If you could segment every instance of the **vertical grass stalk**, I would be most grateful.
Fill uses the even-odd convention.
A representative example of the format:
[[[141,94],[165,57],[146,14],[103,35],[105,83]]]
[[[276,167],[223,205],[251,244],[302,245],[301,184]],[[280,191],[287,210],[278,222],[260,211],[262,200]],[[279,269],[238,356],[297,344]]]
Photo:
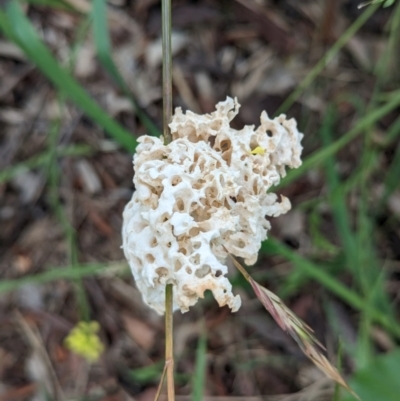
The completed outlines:
[[[164,143],[167,144],[173,140],[168,126],[172,118],[172,62],[171,39],[171,0],[162,0],[162,39],[163,61],[163,129]]]
[[[163,62],[163,130],[164,144],[167,145],[172,141],[172,136],[169,127],[172,117],[172,62],[171,39],[171,0],[162,0],[162,40]],[[167,385],[168,401],[175,401],[174,378],[173,334],[173,285],[168,283],[166,287],[165,306],[165,336],[166,343],[165,348],[165,352],[167,375]]]
[[[165,312],[165,322],[166,338],[165,353],[167,372],[167,385],[168,401],[175,401],[174,380],[174,367],[173,344],[173,285],[168,283],[166,287]]]
[[[380,6],[379,4],[372,4],[367,8],[339,38],[299,84],[294,92],[286,99],[275,113],[275,116],[287,111],[292,106],[302,93],[324,69],[326,66],[338,53],[355,34],[374,13]]]

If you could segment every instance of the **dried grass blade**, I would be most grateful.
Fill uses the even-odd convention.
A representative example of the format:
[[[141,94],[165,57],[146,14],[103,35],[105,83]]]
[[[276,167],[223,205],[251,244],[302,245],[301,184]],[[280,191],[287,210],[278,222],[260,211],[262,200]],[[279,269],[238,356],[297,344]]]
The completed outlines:
[[[292,336],[298,344],[300,348],[307,357],[322,371],[330,378],[342,386],[358,399],[360,399],[349,386],[337,370],[320,351],[326,349],[313,334],[313,330],[290,310],[277,295],[262,286],[252,279],[245,269],[233,256],[229,254],[238,270],[243,274],[246,279],[251,285],[257,297],[281,328]]]

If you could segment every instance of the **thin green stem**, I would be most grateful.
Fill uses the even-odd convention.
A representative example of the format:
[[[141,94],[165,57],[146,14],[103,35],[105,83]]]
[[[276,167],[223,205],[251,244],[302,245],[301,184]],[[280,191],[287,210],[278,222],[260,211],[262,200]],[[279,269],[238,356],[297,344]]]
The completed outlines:
[[[94,0],[91,18],[93,21],[93,36],[99,60],[112,79],[114,80],[126,97],[130,100],[136,115],[150,135],[159,136],[160,132],[143,108],[139,105],[135,97],[121,74],[112,57],[112,54],[110,38],[107,16],[107,0]]]
[[[203,401],[204,397],[205,384],[206,378],[206,369],[207,361],[206,357],[207,343],[207,333],[204,319],[202,319],[201,324],[201,333],[199,338],[197,347],[196,352],[196,356],[195,373],[193,379],[193,392],[192,401]]]
[[[171,39],[171,0],[162,0],[162,39],[163,61],[163,128],[164,144],[168,145],[172,140],[169,124],[172,119],[172,62]],[[166,358],[167,376],[168,401],[175,401],[174,380],[174,368],[173,345],[173,285],[168,283],[166,287],[165,310],[165,319],[166,341],[165,352]]]
[[[57,119],[53,124],[53,126],[49,133],[49,157],[48,161],[49,195],[49,200],[54,213],[62,226],[66,240],[69,246],[69,261],[72,267],[78,265],[77,254],[77,244],[76,233],[68,218],[65,210],[60,202],[59,183],[61,175],[61,171],[56,159],[56,148],[59,136],[61,125],[61,120]],[[76,294],[80,320],[89,320],[90,312],[90,308],[83,283],[82,278],[77,278],[75,281]],[[64,101],[60,94],[59,101],[60,109],[64,108]]]
[[[79,264],[75,266],[68,265],[70,266],[61,267],[57,266],[51,267],[47,270],[41,273],[24,276],[16,279],[4,280],[0,280],[0,295],[17,289],[28,283],[43,284],[59,280],[76,280],[80,278],[96,276],[97,275],[103,273],[108,269],[112,271],[115,269],[117,272],[122,271],[128,271],[128,267],[124,264],[118,264],[110,268],[110,266],[105,264]]]
[[[168,365],[169,364],[165,363],[162,374],[160,380],[154,400],[154,401],[158,401],[161,394],[161,392],[164,381],[165,376],[168,369]]]
[[[19,163],[16,163],[9,167],[3,168],[0,172],[0,184],[7,182],[20,173],[29,169],[33,169],[42,167],[49,163],[49,158],[53,156],[51,154],[48,149],[44,152],[23,161]],[[95,151],[89,147],[85,145],[67,145],[69,146],[57,147],[55,157],[59,158],[71,156],[84,156],[93,154]]]
[[[171,38],[171,0],[162,0],[162,40],[163,62],[163,128],[164,144],[167,145],[172,142],[172,136],[169,128],[169,124],[172,119],[172,61]],[[173,345],[173,284],[166,284],[165,311],[165,319],[166,341],[165,351],[167,372],[168,401],[175,401],[174,380],[174,368]]]
[[[272,252],[281,255],[293,263],[296,267],[298,269],[308,276],[316,280],[331,292],[343,300],[349,305],[355,309],[362,311],[368,308],[370,316],[374,321],[380,324],[393,334],[395,337],[400,339],[400,325],[379,309],[370,306],[366,300],[361,297],[356,293],[331,276],[318,266],[302,257],[274,239],[270,238],[262,244],[262,251],[266,253],[270,253]]]
[[[172,61],[171,38],[171,0],[162,0],[162,38],[163,60],[163,129],[164,143],[165,145],[169,144],[172,140],[171,132],[168,126],[172,119]]]
[[[174,367],[173,344],[173,284],[167,284],[166,289],[165,308],[166,306],[165,315],[166,344],[165,350],[165,354],[167,369],[167,383],[168,401],[175,401],[174,378]]]
[[[21,48],[27,56],[50,81],[54,84],[56,88],[83,110],[84,113],[100,126],[121,145],[126,149],[132,152],[135,150],[137,143],[135,137],[112,118],[99,106],[70,74],[65,69],[61,67],[48,48],[39,37],[35,29],[23,11],[18,1],[8,1],[4,12],[0,7],[0,29],[7,37]]]
[[[305,88],[306,89],[323,70],[326,66],[345,45],[373,14],[379,5],[375,4],[368,7],[340,37],[324,56],[319,61],[308,74],[300,83],[295,91],[285,100],[276,113],[277,115],[288,110],[299,97]]]
[[[336,141],[329,146],[313,153],[305,160],[300,168],[290,171],[277,187],[279,189],[289,184],[302,175],[311,168],[314,168],[323,162],[328,157],[341,149],[363,132],[363,131],[400,105],[400,93],[396,92],[396,96],[382,106],[376,109],[367,115],[360,121],[349,131]]]

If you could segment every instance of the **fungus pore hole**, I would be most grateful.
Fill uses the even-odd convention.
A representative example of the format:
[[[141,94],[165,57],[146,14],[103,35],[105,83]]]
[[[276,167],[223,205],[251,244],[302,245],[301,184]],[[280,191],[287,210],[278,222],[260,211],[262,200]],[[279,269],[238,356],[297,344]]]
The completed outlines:
[[[164,267],[160,267],[156,269],[157,276],[158,275],[161,279],[161,277],[165,277],[168,276],[168,269]]]
[[[203,265],[200,269],[196,270],[195,275],[199,278],[203,278],[211,272],[211,269],[209,265]]]

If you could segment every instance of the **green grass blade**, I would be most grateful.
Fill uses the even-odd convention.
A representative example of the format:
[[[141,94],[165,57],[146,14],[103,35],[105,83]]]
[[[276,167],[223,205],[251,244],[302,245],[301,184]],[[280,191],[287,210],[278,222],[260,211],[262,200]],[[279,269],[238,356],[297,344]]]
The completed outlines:
[[[314,80],[324,69],[326,66],[337,54],[373,14],[378,7],[378,5],[374,5],[367,8],[354,22],[340,37],[332,47],[325,54],[304,79],[300,83],[295,90],[283,103],[275,114],[278,115],[288,110],[299,97],[301,94]]]
[[[392,124],[387,132],[385,140],[385,145],[388,146],[390,145],[396,140],[400,133],[400,117],[398,117]]]
[[[87,93],[58,63],[49,50],[39,38],[35,30],[30,22],[23,13],[20,7],[16,1],[11,1],[7,7],[6,13],[0,9],[0,28],[8,38],[17,44],[24,52],[27,56],[39,69],[55,86],[59,90],[68,98],[84,111],[84,113],[100,126],[112,137],[128,151],[134,152],[137,143],[135,137],[109,116]]]
[[[332,256],[338,255],[340,251],[340,248],[330,242],[324,235],[319,228],[322,222],[322,218],[320,212],[317,208],[312,208],[310,212],[308,223],[310,233],[310,237],[313,243],[318,251]]]
[[[15,164],[8,168],[3,169],[0,173],[0,184],[8,181],[20,173],[24,171],[41,167],[45,166],[48,162],[51,155],[49,151],[45,151],[45,152],[19,163]],[[93,149],[85,145],[71,145],[64,147],[58,148],[56,151],[56,157],[80,156],[84,156],[93,154]]]
[[[90,16],[86,15],[79,23],[77,27],[75,28],[74,37],[70,46],[69,52],[68,63],[68,72],[73,73],[77,60],[79,56],[79,52],[82,47],[84,41],[90,29],[92,22]]]
[[[54,9],[64,10],[70,12],[74,12],[75,10],[72,6],[65,2],[61,0],[25,0],[26,3],[38,6],[45,6]]]
[[[400,383],[399,379],[400,363],[400,349],[396,348],[390,352],[376,357],[365,367],[356,371],[350,381],[352,387],[363,401],[398,401],[400,392]],[[355,399],[351,394],[346,394],[342,401],[355,401]]]
[[[327,147],[315,152],[307,158],[299,168],[294,170],[289,171],[287,175],[278,186],[279,189],[289,184],[297,179],[309,170],[318,166],[327,158],[336,153],[354,139],[366,129],[378,121],[387,114],[397,108],[400,104],[400,93],[396,93],[396,96],[390,99],[387,103],[371,112],[358,122],[355,127],[350,130],[339,139]]]
[[[263,242],[261,250],[262,252],[270,254],[278,254],[289,260],[299,269],[305,274],[317,281],[336,296],[340,298],[356,310],[363,311],[367,308],[370,316],[373,320],[381,325],[398,338],[400,338],[400,324],[381,311],[371,307],[365,302],[365,300],[356,293],[348,288],[339,281],[324,271],[322,267],[318,266],[302,257],[286,246],[273,239],[268,239],[267,241]]]
[[[342,367],[343,347],[343,342],[339,340],[337,355],[337,360],[336,367],[339,372],[342,373]],[[341,397],[341,387],[337,384],[339,383],[335,383],[335,387],[333,396],[332,401],[340,401]]]
[[[357,248],[355,240],[350,224],[350,219],[345,200],[345,197],[343,193],[337,192],[337,188],[341,185],[335,167],[333,155],[326,158],[325,163],[326,176],[329,192],[329,200],[331,205],[336,227],[346,256],[348,268],[355,274],[357,272],[358,268]],[[326,114],[321,131],[324,149],[332,144],[332,132],[336,114],[332,107],[329,107]]]
[[[203,401],[204,388],[206,387],[205,381],[206,377],[206,364],[207,336],[205,327],[203,327],[199,339],[196,351],[196,360],[195,371],[193,379],[193,392],[192,401]]]
[[[1,294],[15,290],[26,284],[43,284],[54,281],[63,279],[70,280],[75,280],[100,274],[105,272],[106,270],[115,268],[109,265],[103,264],[85,264],[81,265],[78,265],[74,267],[57,267],[49,268],[47,271],[33,275],[28,275],[17,279],[3,280],[0,283],[0,294]],[[119,271],[123,268],[126,268],[126,264],[124,263],[117,266]]]
[[[78,252],[76,231],[69,221],[66,211],[61,202],[59,191],[59,183],[61,176],[61,171],[56,156],[56,151],[62,122],[60,118],[56,118],[52,123],[47,137],[49,157],[46,170],[48,177],[48,186],[47,191],[49,203],[52,210],[62,227],[65,240],[68,245],[67,250],[69,264],[74,268],[78,263]],[[75,288],[77,303],[79,314],[79,320],[89,321],[91,313],[89,303],[83,283],[82,278],[75,280]],[[59,103],[60,110],[64,110],[66,104],[59,98]]]
[[[378,213],[382,211],[389,198],[393,193],[400,185],[400,181],[398,178],[400,175],[400,146],[398,145],[394,156],[391,164],[385,176],[384,181],[384,190],[378,205]],[[387,147],[393,143],[396,140],[400,133],[400,117],[398,117],[392,124],[387,132],[385,140],[385,146]]]
[[[387,200],[400,185],[400,145],[398,145],[394,157],[390,166],[386,174],[384,181],[384,192],[381,203],[386,205]]]
[[[368,177],[379,168],[380,168],[378,163],[380,154],[379,152],[375,152],[370,161],[366,166],[359,166],[355,172],[338,186],[332,193],[332,196],[335,197],[345,196],[349,191],[354,189],[360,182]],[[395,120],[387,131],[383,146],[385,149],[389,146],[396,140],[400,133],[400,117],[396,120]],[[387,200],[382,199],[377,210],[381,210],[383,205]],[[391,167],[387,173],[389,174]],[[396,172],[396,168],[394,167],[394,168]],[[392,179],[386,178],[390,180]]]
[[[146,114],[139,106],[125,81],[122,77],[111,56],[111,49],[107,19],[107,5],[105,0],[94,0],[92,13],[93,21],[93,35],[98,56],[101,63],[111,77],[123,92],[131,101],[136,114],[151,136],[159,136],[162,134],[159,130]]]

